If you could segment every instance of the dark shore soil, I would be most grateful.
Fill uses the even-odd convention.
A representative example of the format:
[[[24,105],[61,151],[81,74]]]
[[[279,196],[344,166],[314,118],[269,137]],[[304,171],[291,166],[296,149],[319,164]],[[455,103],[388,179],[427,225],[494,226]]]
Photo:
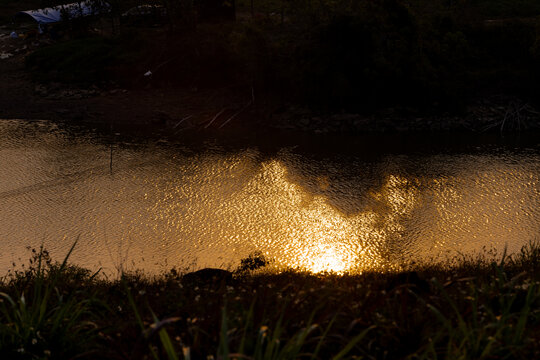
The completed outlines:
[[[9,39],[7,28],[3,28],[0,35],[0,118],[64,121],[80,124],[99,124],[144,132],[150,129],[172,135],[194,130],[198,132],[242,132],[246,133],[293,132],[323,134],[422,133],[458,132],[471,134],[525,132],[540,131],[540,112],[532,105],[518,98],[500,95],[481,98],[458,115],[445,113],[404,108],[388,108],[367,114],[343,112],[320,113],[283,101],[274,101],[265,94],[256,94],[250,86],[209,88],[204,89],[173,87],[157,87],[149,80],[146,85],[128,89],[113,86],[99,87],[94,86],[84,87],[53,82],[41,84],[33,80],[25,65],[25,57],[39,47],[47,46],[47,42],[39,42],[29,39]]]
[[[198,91],[194,89],[155,89],[150,87],[145,89],[129,90],[116,88],[100,89],[96,87],[82,88],[59,83],[39,84],[32,80],[24,65],[24,57],[32,51],[32,42],[16,39],[9,39],[5,35],[0,40],[0,52],[13,55],[8,58],[0,60],[0,118],[67,120],[77,122],[115,123],[139,125],[150,124],[162,124],[168,121],[180,120],[191,114],[195,119],[189,121],[199,120],[208,116],[213,116],[223,108],[224,103],[233,109],[238,99],[230,96],[225,89]],[[14,51],[23,48],[18,52]]]

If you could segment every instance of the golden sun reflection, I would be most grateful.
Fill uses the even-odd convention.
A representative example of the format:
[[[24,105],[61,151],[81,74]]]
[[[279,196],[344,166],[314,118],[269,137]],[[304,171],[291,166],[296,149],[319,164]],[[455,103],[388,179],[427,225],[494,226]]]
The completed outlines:
[[[488,147],[474,154],[385,155],[380,158],[338,154],[312,158],[286,149],[271,154],[252,148],[225,150],[211,143],[194,149],[148,144],[123,144],[115,147],[114,172],[109,168],[110,148],[92,134],[76,135],[47,123],[12,120],[0,122],[0,157],[5,165],[0,173],[0,235],[4,251],[0,252],[0,269],[9,270],[13,262],[27,257],[27,245],[38,249],[41,244],[62,258],[73,244],[73,239],[81,238],[71,260],[78,265],[115,277],[119,269],[142,270],[151,274],[159,274],[173,267],[186,270],[210,267],[234,269],[249,255],[259,251],[272,261],[273,270],[292,268],[315,272],[333,272],[338,273],[394,270],[414,265],[442,263],[489,251],[515,253],[530,241],[538,241],[540,217],[540,159],[537,149],[516,152]]]
[[[343,273],[349,271],[362,271],[370,269],[379,269],[389,266],[382,261],[386,239],[399,236],[401,228],[399,219],[414,209],[415,191],[406,180],[391,175],[380,192],[373,197],[389,211],[377,213],[368,210],[348,216],[329,204],[323,196],[312,195],[301,186],[288,180],[287,169],[281,162],[274,160],[263,164],[261,173],[249,182],[244,190],[247,196],[242,199],[246,209],[264,209],[266,221],[274,221],[270,226],[274,229],[273,237],[278,236],[272,242],[258,244],[262,247],[266,245],[273,248],[276,261],[286,267],[298,268],[316,273],[323,272]]]
[[[336,249],[329,247],[320,247],[318,252],[315,253],[313,259],[311,259],[311,264],[306,268],[310,271],[314,273],[327,272],[329,271],[337,273],[342,273],[350,267],[350,266],[343,257],[336,253]]]
[[[181,252],[190,252],[196,255],[199,266],[215,266],[215,262],[242,258],[255,251],[263,252],[278,270],[292,268],[316,273],[325,272],[341,273],[390,270],[396,266],[395,255],[403,245],[407,227],[406,223],[422,200],[417,182],[398,175],[388,175],[380,185],[367,191],[363,199],[348,199],[345,192],[345,201],[363,201],[364,205],[356,212],[346,212],[331,203],[335,186],[330,178],[311,173],[303,174],[296,165],[275,159],[261,162],[255,154],[239,154],[190,162],[189,167],[181,170],[185,175],[175,182],[153,182],[157,193],[165,194],[160,200],[149,200],[148,216],[154,219],[155,226],[154,234],[176,239]]]

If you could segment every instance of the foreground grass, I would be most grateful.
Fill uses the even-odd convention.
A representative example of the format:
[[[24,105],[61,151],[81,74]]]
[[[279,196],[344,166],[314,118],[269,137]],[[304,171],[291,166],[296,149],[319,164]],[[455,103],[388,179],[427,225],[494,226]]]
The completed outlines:
[[[484,259],[469,259],[451,268],[427,267],[411,272],[392,274],[337,275],[333,274],[317,275],[293,271],[276,274],[238,273],[233,279],[195,281],[174,272],[152,279],[139,274],[127,274],[115,281],[105,281],[86,270],[52,261],[46,251],[36,252],[28,269],[5,277],[0,286],[0,358],[12,359],[85,358],[128,359],[160,358],[169,359],[294,359],[299,358],[322,359],[360,358],[387,359],[443,358],[448,359],[535,358],[540,355],[540,246],[534,244],[524,248],[520,254],[503,257],[497,264]]]

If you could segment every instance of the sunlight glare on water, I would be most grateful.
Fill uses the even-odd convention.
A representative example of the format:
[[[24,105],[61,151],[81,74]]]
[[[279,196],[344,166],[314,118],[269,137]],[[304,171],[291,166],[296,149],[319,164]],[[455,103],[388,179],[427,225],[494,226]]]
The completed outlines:
[[[235,268],[242,259],[256,252],[264,254],[276,269],[295,268],[315,272],[382,271],[400,267],[409,262],[446,261],[457,255],[480,253],[484,248],[514,252],[529,241],[537,240],[540,229],[540,158],[537,151],[491,151],[450,154],[382,154],[369,158],[346,154],[331,154],[322,159],[284,149],[267,155],[254,147],[226,150],[215,145],[195,151],[181,146],[116,142],[114,150],[114,167],[110,172],[110,146],[103,136],[90,132],[72,134],[47,122],[0,121],[0,154],[3,170],[0,174],[0,268],[6,272],[13,262],[25,262],[28,256],[27,246],[37,248],[43,243],[59,261],[78,237],[79,241],[71,259],[74,263],[109,273],[124,269],[142,269],[149,273],[158,273],[174,267],[195,269],[205,267]]]

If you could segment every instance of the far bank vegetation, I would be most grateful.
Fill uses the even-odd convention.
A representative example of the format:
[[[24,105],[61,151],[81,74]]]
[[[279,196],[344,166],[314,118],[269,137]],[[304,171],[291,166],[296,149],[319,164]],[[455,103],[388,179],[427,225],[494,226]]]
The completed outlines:
[[[277,103],[297,103],[317,110],[369,112],[383,108],[397,107],[459,113],[472,101],[480,97],[502,94],[520,97],[528,102],[537,102],[540,73],[540,3],[533,0],[478,0],[472,1],[432,0],[188,0],[136,1],[110,0],[110,13],[99,21],[83,19],[84,24],[74,27],[60,40],[38,50],[27,58],[27,65],[39,82],[58,81],[105,86],[112,83],[124,87],[145,87],[224,88],[245,93],[255,92],[261,97]],[[123,16],[129,9],[155,4],[145,15]],[[51,1],[28,1],[27,6],[42,7],[52,5]]]

